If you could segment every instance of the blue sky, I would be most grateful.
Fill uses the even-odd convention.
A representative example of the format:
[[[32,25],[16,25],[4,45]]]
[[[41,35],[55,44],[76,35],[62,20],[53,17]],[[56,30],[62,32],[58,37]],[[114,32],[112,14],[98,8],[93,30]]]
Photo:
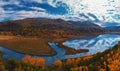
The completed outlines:
[[[0,21],[14,20],[18,19],[31,18],[38,18],[43,17],[56,19],[54,18],[61,18],[67,20],[84,21],[90,21],[94,22],[99,25],[104,26],[113,26],[120,25],[120,0],[88,0],[0,0]]]

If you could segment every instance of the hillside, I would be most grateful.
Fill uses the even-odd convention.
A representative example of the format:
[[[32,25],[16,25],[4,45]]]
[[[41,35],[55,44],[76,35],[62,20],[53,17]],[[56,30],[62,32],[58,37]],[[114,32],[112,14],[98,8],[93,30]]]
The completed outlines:
[[[112,32],[120,32],[120,26],[109,26],[111,27],[107,27],[105,28]]]
[[[96,24],[88,21],[82,21],[84,22],[78,21],[67,21],[70,23],[75,26],[82,32],[92,32],[90,33],[94,32],[92,33],[97,32],[102,32],[100,31],[105,32],[109,31],[105,28],[103,28]]]
[[[67,21],[60,19],[55,19],[39,18],[26,18],[28,19],[18,20],[3,22],[1,22],[0,25],[0,30],[1,34],[4,34],[5,32],[9,32],[8,34],[10,34],[10,31],[13,35],[31,36],[38,36],[44,38],[42,37],[47,38],[60,38],[58,37],[66,38],[66,37],[68,38],[73,36],[77,36],[84,35],[91,33],[92,34],[99,33],[103,33],[107,32],[107,30],[93,23],[89,22],[81,22]]]
[[[82,59],[78,62],[80,63],[77,63],[77,66],[73,66],[73,68],[71,68],[71,71],[84,71],[82,70],[89,71],[120,71],[120,66],[119,68],[120,64],[120,55],[119,57],[120,53],[120,41],[118,44],[111,49],[109,49],[101,53],[102,52],[99,52],[91,57],[91,56],[80,58]],[[75,64],[74,62],[73,65]],[[75,60],[77,60],[76,58]]]

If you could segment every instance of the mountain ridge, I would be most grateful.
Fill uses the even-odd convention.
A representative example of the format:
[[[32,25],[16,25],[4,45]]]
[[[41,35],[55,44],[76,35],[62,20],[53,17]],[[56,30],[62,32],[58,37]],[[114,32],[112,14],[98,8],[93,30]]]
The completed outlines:
[[[29,36],[35,36],[48,37],[46,38],[52,37],[50,38],[64,37],[65,39],[65,37],[69,38],[67,37],[77,36],[88,35],[92,34],[90,35],[95,34],[101,34],[109,32],[109,30],[94,23],[87,21],[82,22],[80,21],[68,21],[61,19],[56,19],[40,18],[28,18],[20,20],[15,20],[3,22],[0,23],[0,32],[4,33],[5,32],[9,32],[13,34],[14,35]]]
[[[46,24],[47,25],[53,24],[50,26],[54,25],[52,26],[58,25],[62,27],[65,27],[63,26],[68,27],[74,27],[72,28],[76,27],[74,28],[78,27],[80,29],[82,26],[84,28],[89,27],[93,28],[97,27],[101,32],[103,30],[101,29],[105,29],[96,24],[90,22],[84,21],[86,22],[82,22],[78,21],[80,22],[76,21],[78,22],[72,21],[66,21],[62,19],[54,19],[40,18],[25,18],[27,19],[19,20],[15,20],[11,21],[3,22],[0,23],[0,27],[1,26],[5,25],[4,26],[6,25],[6,27],[8,23],[9,24],[13,25],[13,26],[17,24],[18,25],[24,27],[32,27],[30,26],[35,27],[41,27],[42,24],[44,28]]]

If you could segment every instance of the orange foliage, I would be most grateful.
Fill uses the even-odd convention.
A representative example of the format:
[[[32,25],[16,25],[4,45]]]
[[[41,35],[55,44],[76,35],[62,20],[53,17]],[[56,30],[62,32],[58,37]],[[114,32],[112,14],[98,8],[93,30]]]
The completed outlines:
[[[21,60],[25,63],[29,63],[29,64],[41,67],[44,67],[45,63],[45,62],[44,58],[30,57],[32,56],[27,55]]]
[[[81,59],[82,58],[77,58],[75,61],[75,63],[79,63]]]
[[[86,66],[78,66],[80,67],[71,68],[71,71],[88,71],[88,67]]]
[[[25,63],[29,63],[31,58],[31,56],[27,55],[21,60]]]
[[[67,59],[66,61],[66,65],[71,65],[75,67],[75,66],[79,66],[78,65],[81,60],[81,58],[75,58],[77,59],[72,58],[74,59]]]
[[[84,60],[88,60],[92,58],[94,56],[91,54],[89,54],[82,59]],[[100,53],[99,51],[98,53]]]
[[[57,67],[61,68],[62,66],[62,61],[60,60],[58,60],[54,62],[54,65]]]
[[[120,49],[119,47],[114,55],[112,50],[111,53],[112,56],[107,59],[108,63],[108,68],[109,66],[110,71],[120,71]]]
[[[71,59],[67,59],[66,62],[67,65],[71,65],[72,63]]]

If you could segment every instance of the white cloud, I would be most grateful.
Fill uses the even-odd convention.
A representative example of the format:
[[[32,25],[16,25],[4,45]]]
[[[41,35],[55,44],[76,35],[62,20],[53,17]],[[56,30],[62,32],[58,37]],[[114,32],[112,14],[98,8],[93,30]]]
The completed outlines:
[[[54,7],[56,7],[57,3],[63,0],[30,0],[32,1],[40,3],[46,3]]]
[[[3,8],[0,8],[0,15],[1,15],[5,12]]]
[[[25,7],[22,5],[20,5],[20,0],[11,0],[7,2],[0,0],[0,17],[3,17],[1,18],[0,19],[4,18],[8,18],[12,15],[11,19],[18,19],[30,17],[41,17],[56,18],[61,18],[65,19],[72,18],[72,16],[75,21],[75,19],[80,20],[96,20],[93,17],[89,16],[89,19],[84,17],[80,17],[79,14],[84,13],[87,17],[88,15],[88,13],[94,14],[101,22],[116,22],[120,23],[120,20],[112,17],[116,14],[120,14],[120,0],[97,0],[99,1],[93,0],[29,0],[29,2],[34,2],[32,1],[40,3],[46,3],[54,7],[57,7],[57,3],[60,2],[64,3],[69,7],[68,14],[62,15],[53,15],[46,13],[46,10],[42,8],[38,7],[29,7],[29,8],[37,10],[35,11],[17,11],[9,10],[11,11],[6,11],[1,7],[8,4],[14,4],[20,7],[21,6]],[[113,14],[109,14],[108,11],[108,10],[113,10],[112,13]],[[23,0],[26,2],[28,2],[28,0]],[[15,13],[13,14],[8,14],[10,13]],[[101,24],[102,26],[102,23]]]
[[[114,9],[115,11],[115,9],[114,5],[118,7],[120,7],[119,4],[120,6],[120,1],[118,0],[115,1],[115,3],[112,3],[107,0],[98,0],[100,1],[92,0],[93,1],[89,0],[63,0],[63,2],[65,2],[71,9],[73,15],[78,15],[79,18],[79,14],[82,13],[90,13],[94,14],[102,21],[107,21],[110,19],[105,17],[111,16],[107,14],[107,10]],[[103,15],[106,19],[106,20],[103,19]]]
[[[19,1],[15,0],[17,1],[13,0],[6,1],[0,0],[0,6],[9,5],[7,4],[12,4],[19,5]]]
[[[37,7],[29,7],[32,9],[43,11],[45,11],[45,9]]]

